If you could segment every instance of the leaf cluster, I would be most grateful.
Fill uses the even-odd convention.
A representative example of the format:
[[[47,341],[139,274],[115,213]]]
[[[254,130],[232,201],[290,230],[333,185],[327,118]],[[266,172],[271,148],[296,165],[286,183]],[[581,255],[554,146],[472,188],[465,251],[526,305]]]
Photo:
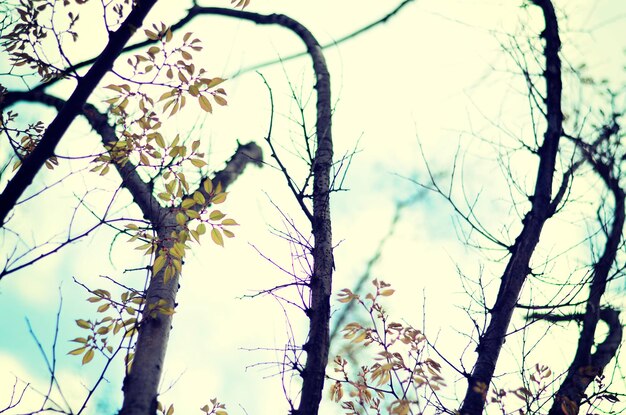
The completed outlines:
[[[82,365],[87,364],[92,360],[97,352],[110,359],[116,354],[119,348],[114,348],[110,343],[110,336],[123,332],[122,340],[130,338],[136,333],[140,322],[141,308],[144,303],[144,297],[138,291],[126,291],[120,294],[120,300],[114,300],[109,290],[97,289],[90,292],[94,295],[86,300],[94,304],[99,303],[97,313],[110,313],[101,319],[88,320],[76,319],[76,325],[89,333],[83,337],[77,337],[71,341],[81,345],[67,354],[78,356],[82,355]],[[132,361],[132,352],[126,358],[127,369],[130,370],[130,365]]]
[[[390,414],[407,415],[414,406],[419,407],[430,399],[428,395],[438,391],[445,383],[441,373],[441,365],[427,356],[425,352],[427,343],[423,333],[409,325],[391,321],[381,302],[382,298],[392,296],[396,291],[383,281],[373,280],[375,290],[367,294],[364,299],[347,288],[339,292],[339,301],[343,303],[357,302],[368,315],[368,324],[353,322],[347,324],[342,331],[344,339],[360,347],[370,349],[370,360],[367,364],[360,363],[360,369],[355,372],[350,370],[348,360],[338,355],[334,360],[334,370],[339,376],[331,386],[330,390],[331,400],[340,403],[347,415],[354,415],[373,410],[377,414],[381,414],[384,408]]]

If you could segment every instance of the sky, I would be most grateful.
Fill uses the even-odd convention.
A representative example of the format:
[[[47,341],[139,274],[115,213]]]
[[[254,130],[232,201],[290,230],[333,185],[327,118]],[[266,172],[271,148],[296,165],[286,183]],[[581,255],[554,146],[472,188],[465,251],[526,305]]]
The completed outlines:
[[[417,201],[406,211],[371,274],[398,289],[387,305],[395,318],[419,328],[458,364],[471,323],[462,309],[469,304],[460,271],[470,278],[485,277],[487,295],[495,296],[502,252],[472,250],[458,239],[462,229],[447,202],[414,184],[428,180],[424,158],[447,186],[451,164],[458,150],[461,162],[453,195],[480,195],[477,213],[494,232],[513,241],[519,228],[519,215],[509,196],[496,147],[510,145],[516,137],[533,140],[525,86],[510,53],[514,40],[523,45],[543,28],[538,8],[521,9],[521,1],[417,0],[385,24],[325,52],[331,72],[334,104],[333,132],[337,157],[355,151],[345,183],[346,191],[336,193],[332,200],[336,271],[333,289],[353,287],[390,225],[396,203],[417,196]],[[193,251],[185,266],[162,384],[162,402],[175,404],[176,413],[195,413],[214,396],[226,404],[230,414],[270,414],[287,412],[276,365],[263,363],[281,360],[288,327],[281,305],[270,297],[242,298],[286,281],[285,275],[261,256],[286,266],[291,262],[289,246],[271,231],[285,229],[277,205],[307,231],[303,217],[276,169],[250,167],[233,185],[223,210],[242,224],[223,250],[207,241]],[[66,355],[73,345],[68,341],[81,335],[73,320],[95,317],[95,307],[84,300],[89,296],[73,279],[94,288],[110,288],[103,275],[141,286],[143,274],[124,271],[145,265],[125,239],[109,228],[100,228],[84,239],[0,282],[0,363],[0,408],[7,400],[16,377],[43,392],[48,378],[45,364],[26,322],[27,318],[44,349],[49,354],[61,297],[56,367],[67,398],[76,408],[104,362],[97,359],[84,367],[76,357]],[[206,45],[196,60],[216,76],[226,77],[229,105],[208,116],[192,111],[170,119],[167,131],[199,137],[206,151],[210,169],[219,170],[239,142],[264,141],[270,115],[267,90],[260,76],[252,71],[236,76],[240,69],[302,50],[298,39],[280,28],[270,28],[219,17],[203,17],[188,26]],[[626,2],[618,0],[556,2],[560,10],[564,61],[573,68],[585,62],[589,77],[606,78],[613,87],[624,86]],[[100,211],[118,185],[115,174],[102,178],[78,170],[87,164],[78,160],[37,176],[37,187],[50,183],[70,172],[76,173],[39,199],[21,206],[11,225],[29,243],[63,239],[79,197]],[[305,24],[324,45],[384,15],[398,3],[373,1],[264,2],[252,0],[250,11],[287,14]],[[276,100],[274,136],[293,171],[303,171],[297,159],[288,155],[301,132],[291,119],[298,114],[287,83],[306,99],[311,97],[312,80],[309,61],[302,58],[262,69]],[[560,251],[589,232],[587,217],[594,215],[596,204],[582,204],[548,225],[540,246],[541,256]],[[556,341],[565,337],[575,340],[575,330],[559,326],[548,333],[552,347],[547,357],[544,350],[529,354],[528,362],[543,361],[563,370],[571,359],[572,342]],[[86,413],[115,413],[121,402],[121,365],[113,366]],[[72,52],[72,59],[85,59],[104,44],[93,24],[98,3],[89,3],[76,30],[89,33]],[[99,142],[83,121],[76,121],[58,151],[67,155],[98,152]],[[511,163],[513,174],[527,190],[533,184],[534,159],[514,152]],[[181,1],[160,1],[148,21],[174,23],[182,14]],[[550,273],[573,272],[589,260],[584,247],[569,252]],[[594,106],[598,97],[582,92],[572,82],[565,85],[566,102]],[[286,309],[298,343],[305,341],[305,319],[295,309]],[[516,338],[506,344],[503,365],[514,368],[522,339]],[[120,194],[114,207],[122,217],[136,215],[128,195]],[[28,118],[49,120],[54,113],[30,106],[19,111]],[[95,219],[82,207],[72,225],[83,230]],[[593,179],[581,179],[580,194],[599,199]],[[462,395],[464,384],[446,369],[452,394]],[[16,240],[6,232],[2,234],[1,253],[6,257]],[[18,414],[40,401],[37,392],[29,391]],[[342,413],[336,404],[324,401],[323,413]],[[526,294],[540,299],[546,294],[532,284]],[[57,86],[51,91],[66,96],[72,85]],[[109,97],[101,89],[91,98],[94,103]],[[472,365],[472,351],[466,352],[463,363]],[[228,2],[216,1],[206,5],[226,6]],[[334,316],[342,305],[333,301]],[[312,104],[306,112],[312,125]],[[9,153],[4,142],[1,157]],[[617,290],[609,298],[619,301]],[[615,385],[625,391],[624,381]]]

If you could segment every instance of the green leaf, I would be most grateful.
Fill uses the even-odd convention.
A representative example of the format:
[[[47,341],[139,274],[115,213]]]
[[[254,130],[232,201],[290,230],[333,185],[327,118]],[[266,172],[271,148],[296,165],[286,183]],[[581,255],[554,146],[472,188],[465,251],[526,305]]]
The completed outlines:
[[[203,235],[206,231],[206,225],[204,223],[200,223],[197,227],[197,229],[196,230],[199,235]]]
[[[206,193],[210,194],[213,189],[213,185],[211,180],[210,179],[206,179],[203,183],[204,191],[205,189]]]
[[[163,255],[159,255],[155,260],[153,265],[152,270],[153,275],[155,275],[162,269],[165,264],[167,258]]]
[[[225,217],[226,215],[220,211],[219,210],[215,210],[211,212],[209,216],[209,219],[215,221],[219,220]]]
[[[196,204],[197,203],[193,200],[194,199],[188,198],[184,200],[183,201],[180,207],[186,210],[190,208]]]
[[[183,226],[185,225],[187,221],[187,217],[184,213],[180,212],[178,212],[176,216],[176,223],[177,221],[178,225]]]
[[[201,192],[196,191],[193,196],[194,202],[195,200],[197,204],[204,205],[206,201],[204,196]]]

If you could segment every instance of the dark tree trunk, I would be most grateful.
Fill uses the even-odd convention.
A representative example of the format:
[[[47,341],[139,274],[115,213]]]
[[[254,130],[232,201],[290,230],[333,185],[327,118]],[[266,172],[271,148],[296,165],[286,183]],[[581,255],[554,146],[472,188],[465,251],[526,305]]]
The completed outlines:
[[[512,315],[520,295],[523,285],[530,270],[530,260],[538,242],[543,226],[548,218],[554,214],[555,205],[551,199],[556,157],[562,132],[561,93],[562,89],[561,74],[561,64],[559,56],[560,41],[557,21],[554,8],[550,0],[533,0],[541,8],[544,14],[545,28],[541,35],[545,42],[544,54],[546,63],[544,74],[547,92],[546,99],[547,129],[544,135],[544,141],[538,152],[540,158],[531,209],[523,219],[523,228],[510,250],[511,255],[504,271],[495,304],[490,311],[491,319],[485,332],[478,341],[477,350],[477,360],[468,381],[467,389],[460,411],[461,415],[479,415],[484,411],[485,397],[491,382]]]

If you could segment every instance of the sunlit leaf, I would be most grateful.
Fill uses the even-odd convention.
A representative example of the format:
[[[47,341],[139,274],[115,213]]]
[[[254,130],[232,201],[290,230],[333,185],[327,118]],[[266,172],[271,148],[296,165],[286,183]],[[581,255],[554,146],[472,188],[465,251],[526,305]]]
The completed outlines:
[[[84,355],[82,359],[82,364],[84,365],[90,362],[93,358],[95,353],[93,348],[90,348]]]
[[[209,215],[209,219],[215,221],[219,220],[225,217],[225,214],[218,210],[213,210]]]
[[[227,196],[227,193],[218,193],[211,199],[211,203],[216,204],[222,203],[226,200]]]
[[[75,349],[67,353],[70,355],[79,355],[83,353],[88,348],[86,347],[82,347]]]
[[[219,245],[223,247],[224,246],[222,234],[220,233],[219,229],[215,228],[214,227],[211,231],[211,237],[215,244]]]
[[[205,111],[211,113],[212,113],[212,106],[207,97],[203,95],[199,95],[198,99],[200,107]]]
[[[76,323],[79,327],[86,329],[90,329],[92,327],[90,322],[87,321],[82,319],[78,319],[77,318]]]

